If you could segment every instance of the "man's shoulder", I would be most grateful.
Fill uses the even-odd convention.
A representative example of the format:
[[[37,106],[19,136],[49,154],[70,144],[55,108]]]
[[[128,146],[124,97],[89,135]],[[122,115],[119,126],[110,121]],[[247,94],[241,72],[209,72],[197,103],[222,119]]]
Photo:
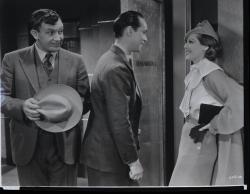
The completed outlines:
[[[110,50],[108,50],[104,53],[103,54],[100,58],[99,60],[100,62],[105,61],[116,62],[120,62],[120,60],[118,56]]]
[[[111,73],[121,71],[127,71],[128,69],[126,65],[124,63],[120,57],[110,50],[109,50],[103,54],[98,61],[97,66],[98,71],[102,73],[103,74]]]
[[[60,51],[64,56],[66,56],[74,58],[82,58],[82,55],[79,54],[65,49],[61,48]]]
[[[32,46],[28,46],[28,47],[21,48],[13,51],[11,51],[5,54],[5,56],[12,56],[19,55],[23,53],[25,53],[31,50],[32,48]]]

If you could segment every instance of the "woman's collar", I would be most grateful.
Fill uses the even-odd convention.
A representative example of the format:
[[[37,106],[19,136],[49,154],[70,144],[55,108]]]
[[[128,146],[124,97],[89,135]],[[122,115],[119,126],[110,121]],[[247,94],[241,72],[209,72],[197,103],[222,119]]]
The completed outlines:
[[[213,71],[217,69],[224,70],[215,63],[211,61],[206,58],[203,59],[199,61],[199,62],[192,65],[191,65],[190,69],[192,70],[194,68],[198,69],[201,76],[202,77],[206,76],[208,74]]]

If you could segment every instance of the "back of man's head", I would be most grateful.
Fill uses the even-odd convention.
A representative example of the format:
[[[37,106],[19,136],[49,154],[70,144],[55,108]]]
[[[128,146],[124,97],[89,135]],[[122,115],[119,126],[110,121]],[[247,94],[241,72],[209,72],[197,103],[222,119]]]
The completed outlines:
[[[113,30],[115,34],[115,38],[119,38],[122,37],[124,30],[127,26],[131,26],[134,30],[137,30],[140,26],[140,22],[139,18],[144,18],[142,14],[136,11],[128,11],[121,14],[115,19],[113,27]]]
[[[48,9],[41,9],[34,11],[31,15],[31,17],[29,23],[29,29],[33,29],[39,31],[41,25],[44,21],[44,23],[53,25],[60,19],[61,19],[58,13],[55,11]]]

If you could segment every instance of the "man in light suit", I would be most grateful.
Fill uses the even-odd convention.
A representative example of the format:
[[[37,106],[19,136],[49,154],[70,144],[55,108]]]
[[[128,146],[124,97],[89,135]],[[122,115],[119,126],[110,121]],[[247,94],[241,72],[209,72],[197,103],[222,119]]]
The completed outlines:
[[[64,84],[70,86],[76,90],[81,96],[85,114],[89,109],[89,97],[90,93],[88,76],[86,70],[85,65],[81,56],[68,51],[61,48],[63,37],[63,24],[61,18],[55,11],[47,9],[42,9],[32,12],[30,23],[31,34],[36,41],[32,46],[8,53],[4,57],[2,62],[1,81],[1,110],[5,115],[11,119],[10,124],[10,128],[12,152],[13,159],[17,167],[19,182],[21,186],[72,186],[76,185],[77,175],[77,163],[79,159],[79,148],[81,144],[82,120],[72,129],[65,132],[53,133],[47,132],[37,127],[34,122],[40,119],[37,102],[33,97],[39,90],[53,84]]]
[[[89,186],[138,186],[138,180],[142,178],[143,174],[143,168],[139,160],[138,155],[139,144],[138,137],[139,123],[141,108],[141,94],[138,86],[130,59],[132,52],[139,52],[144,44],[147,40],[146,31],[147,33],[147,25],[145,20],[140,13],[133,11],[127,11],[119,16],[115,21],[113,27],[116,39],[114,44],[99,60],[92,79],[91,86],[91,98],[92,108],[82,146],[81,161],[85,163],[87,167],[88,179]]]

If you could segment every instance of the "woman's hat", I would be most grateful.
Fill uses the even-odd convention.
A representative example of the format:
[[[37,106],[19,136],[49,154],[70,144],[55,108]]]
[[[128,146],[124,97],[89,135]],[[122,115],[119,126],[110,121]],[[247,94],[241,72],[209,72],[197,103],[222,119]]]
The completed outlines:
[[[60,132],[64,132],[72,128],[79,122],[82,117],[83,106],[82,101],[80,96],[76,90],[69,86],[61,84],[53,84],[39,91],[34,97],[38,101],[39,109],[36,110],[41,114],[41,119],[35,122],[40,128],[46,131],[55,133]]]
[[[197,24],[195,28],[191,29],[190,31],[186,33],[185,38],[186,39],[189,35],[194,33],[197,34],[204,34],[212,37],[218,41],[219,41],[219,38],[217,34],[214,30],[210,23],[206,20],[203,21]]]

